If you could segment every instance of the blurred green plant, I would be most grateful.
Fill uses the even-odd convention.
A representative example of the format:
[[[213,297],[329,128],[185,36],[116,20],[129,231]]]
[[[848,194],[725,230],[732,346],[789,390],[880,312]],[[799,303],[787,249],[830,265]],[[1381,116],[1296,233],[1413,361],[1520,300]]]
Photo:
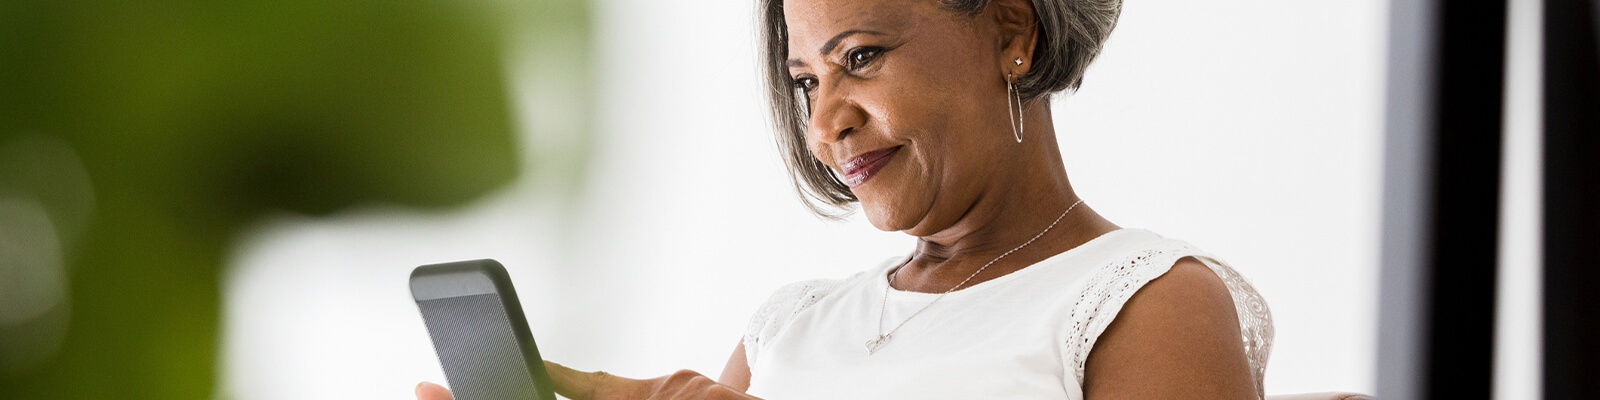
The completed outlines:
[[[422,207],[456,206],[506,184],[521,171],[508,96],[506,49],[511,24],[552,24],[587,48],[587,10],[582,0],[550,0],[519,6],[475,0],[39,1],[0,1],[0,397],[24,399],[207,399],[215,394],[221,270],[230,241],[253,220],[276,210],[321,215],[359,204],[380,202]],[[533,12],[525,18],[505,16],[518,10]]]

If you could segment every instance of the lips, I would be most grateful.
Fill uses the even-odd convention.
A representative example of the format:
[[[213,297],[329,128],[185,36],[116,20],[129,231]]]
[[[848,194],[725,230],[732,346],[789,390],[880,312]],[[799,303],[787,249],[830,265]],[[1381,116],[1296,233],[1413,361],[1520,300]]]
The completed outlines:
[[[858,155],[850,159],[841,166],[844,176],[844,183],[851,188],[860,186],[873,176],[887,164],[901,147],[896,146],[872,151]]]

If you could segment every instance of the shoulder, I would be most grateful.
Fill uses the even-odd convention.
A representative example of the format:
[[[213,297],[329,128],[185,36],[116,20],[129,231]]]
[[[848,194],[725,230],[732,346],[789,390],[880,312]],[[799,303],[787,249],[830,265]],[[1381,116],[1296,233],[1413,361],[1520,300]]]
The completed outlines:
[[[1175,388],[1162,382],[1207,382],[1192,390],[1207,391],[1223,399],[1243,388],[1258,393],[1272,336],[1271,319],[1263,301],[1247,281],[1223,261],[1183,241],[1166,238],[1145,231],[1116,250],[1118,256],[1091,273],[1081,282],[1079,299],[1072,312],[1064,356],[1081,390],[1098,392],[1097,398],[1157,398],[1175,395],[1161,390]]]
[[[872,268],[842,279],[814,279],[795,282],[784,285],[775,290],[750,318],[742,341],[748,361],[754,364],[763,348],[787,326],[798,315],[837,291],[842,287],[853,284],[863,284],[874,275],[875,271],[882,271],[897,260],[890,259]]]
[[[1162,398],[1177,395],[1195,398],[1248,398],[1256,395],[1250,366],[1240,336],[1240,327],[1228,288],[1210,268],[1194,258],[1186,257],[1176,261],[1166,273],[1144,285],[1133,294],[1096,342],[1085,366],[1084,392],[1098,398]]]
[[[1175,260],[1165,273],[1149,282],[1134,294],[1124,309],[1123,314],[1143,310],[1134,306],[1142,306],[1147,303],[1166,304],[1179,308],[1203,307],[1209,310],[1226,310],[1230,316],[1233,308],[1232,298],[1227,287],[1220,277],[1208,266],[1193,257],[1188,256]]]
[[[1206,265],[1192,257],[1184,257],[1175,261],[1165,273],[1146,283],[1130,296],[1102,336],[1102,341],[1113,339],[1117,336],[1135,340],[1159,335],[1179,327],[1185,328],[1177,331],[1194,333],[1213,332],[1227,333],[1230,341],[1237,342],[1239,326],[1231,293],[1220,277]],[[1146,326],[1151,329],[1128,330],[1128,326]]]
[[[773,319],[784,319],[809,307],[831,292],[845,280],[837,279],[813,279],[786,284],[773,292],[757,311],[752,323],[763,322]]]
[[[756,319],[784,319],[808,308],[840,288],[848,285],[863,284],[865,280],[870,278],[874,272],[883,270],[887,264],[895,260],[888,260],[871,269],[859,272],[843,279],[811,279],[785,284],[774,291],[758,310],[756,314]],[[760,321],[752,320],[753,324]]]
[[[829,293],[843,281],[835,279],[813,279],[786,284],[773,292],[752,317],[746,333],[746,342],[759,342],[764,337],[770,337],[788,319],[816,302]],[[748,346],[756,343],[747,343]]]
[[[782,331],[792,317],[800,311],[814,303],[838,284],[839,280],[816,279],[787,284],[774,291],[750,318],[743,336],[741,343],[749,370],[753,373],[755,364],[767,344]]]

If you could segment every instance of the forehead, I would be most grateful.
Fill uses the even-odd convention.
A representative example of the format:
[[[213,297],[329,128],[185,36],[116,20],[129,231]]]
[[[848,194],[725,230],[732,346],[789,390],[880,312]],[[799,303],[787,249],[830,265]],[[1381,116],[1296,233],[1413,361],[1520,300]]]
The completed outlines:
[[[869,30],[893,34],[909,28],[914,20],[938,3],[933,0],[785,0],[784,5],[784,17],[788,32],[790,55],[798,58],[813,55],[822,44],[838,33],[850,30]]]

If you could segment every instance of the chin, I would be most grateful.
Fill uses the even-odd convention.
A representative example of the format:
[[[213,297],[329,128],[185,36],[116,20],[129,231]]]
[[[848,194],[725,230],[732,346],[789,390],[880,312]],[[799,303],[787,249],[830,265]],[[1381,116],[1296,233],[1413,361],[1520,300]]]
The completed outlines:
[[[921,219],[921,213],[908,212],[912,207],[907,207],[903,205],[896,205],[874,204],[862,201],[862,209],[869,222],[877,229],[888,232],[902,231],[914,228]]]
[[[888,232],[906,231],[917,227],[928,216],[934,202],[937,183],[915,178],[915,174],[907,174],[895,168],[892,164],[883,175],[875,177],[864,186],[858,187],[855,193],[859,199],[861,208],[871,224],[877,229]]]

